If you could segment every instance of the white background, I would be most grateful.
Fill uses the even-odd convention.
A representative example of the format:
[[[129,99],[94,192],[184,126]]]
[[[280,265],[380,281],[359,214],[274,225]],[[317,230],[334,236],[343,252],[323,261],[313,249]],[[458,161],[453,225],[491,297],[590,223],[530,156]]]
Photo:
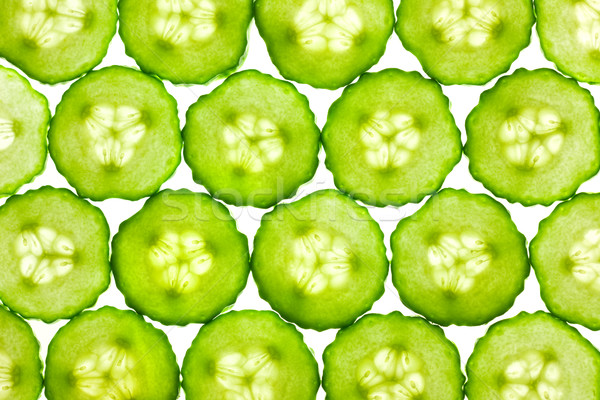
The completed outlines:
[[[467,115],[478,102],[481,91],[493,86],[497,79],[482,87],[468,86],[443,87],[444,92],[451,99],[451,109],[465,142],[464,123]],[[404,49],[395,33],[389,39],[385,55],[370,71],[377,71],[388,68],[423,72],[416,58]],[[500,200],[509,210],[520,231],[525,234],[529,242],[536,234],[539,221],[547,216],[554,207],[525,207]],[[254,69],[281,78],[269,58],[265,45],[252,21],[249,37],[248,55],[241,69]],[[93,203],[104,211],[111,228],[111,235],[117,232],[120,223],[134,214],[141,208],[146,199],[134,202],[116,199]],[[379,223],[385,234],[385,241],[390,259],[389,238],[399,220],[414,213],[422,204],[380,208],[369,207],[371,214]],[[485,334],[489,325],[476,327],[459,327],[453,326],[444,328],[446,334],[459,348],[463,369],[477,339]],[[329,105],[341,95],[342,89],[334,91],[315,89],[305,85],[296,84],[299,91],[307,96],[320,128],[325,124]],[[177,99],[182,128],[185,122],[185,111],[202,95],[208,93],[223,81],[219,80],[207,86],[175,86],[165,81],[167,90]],[[520,294],[511,310],[494,321],[511,317],[523,311],[547,310],[539,296],[539,287],[532,271],[526,282],[525,292]],[[176,354],[180,367],[186,352],[201,325],[194,324],[184,327],[166,326],[150,321],[167,333]],[[473,193],[488,193],[481,184],[473,180],[468,171],[468,162],[464,156],[445,181],[444,187],[464,188]],[[227,206],[238,222],[238,228],[248,237],[251,249],[254,235],[265,210]],[[543,57],[535,31],[531,43],[520,55],[509,72],[521,67],[530,69],[554,66]],[[371,312],[386,314],[397,309],[407,316],[416,314],[402,305],[388,275],[384,296],[375,303]],[[322,373],[321,355],[324,349],[335,338],[336,330],[321,332],[301,330],[309,347],[313,349]],[[316,190],[334,187],[331,174],[323,165],[324,154],[321,150],[320,158],[321,163],[314,179],[301,187],[295,199],[302,197]],[[162,187],[171,189],[187,188],[194,191],[207,192],[204,188],[193,181],[189,167],[183,161],[174,175]],[[45,185],[70,188],[65,179],[57,173],[52,161],[49,157],[45,172],[33,182],[20,189],[19,193]],[[247,285],[235,304],[234,309],[269,309],[269,305],[259,297],[251,276]],[[125,55],[124,46],[117,34],[113,39],[106,57],[98,68],[111,65],[122,65],[136,67],[134,61]],[[41,356],[44,361],[48,344],[57,330],[68,321],[61,321],[51,324],[30,320],[31,324],[38,339],[41,343]],[[32,81],[33,86],[48,98],[52,113],[70,83],[51,86]],[[95,308],[108,305],[127,309],[123,297],[112,282],[110,288],[101,295]],[[600,176],[596,177],[582,185],[579,191],[597,192],[600,187]],[[598,347],[600,343],[600,334],[577,326],[582,333]],[[596,98],[600,100],[600,88],[584,84]],[[1,58],[0,65],[16,68]],[[325,399],[325,393],[321,388],[317,399]],[[399,0],[393,0],[396,9]],[[1,205],[6,199],[0,199]]]

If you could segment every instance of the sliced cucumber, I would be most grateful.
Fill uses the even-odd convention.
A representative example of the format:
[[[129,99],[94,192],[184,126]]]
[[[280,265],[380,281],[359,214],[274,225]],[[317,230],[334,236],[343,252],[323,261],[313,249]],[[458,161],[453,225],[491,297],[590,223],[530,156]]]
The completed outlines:
[[[401,220],[391,238],[392,257],[392,279],[404,304],[433,322],[443,325],[480,325],[507,311],[512,305],[517,295],[524,290],[524,281],[530,271],[525,238],[517,229],[506,209],[499,203],[487,195],[469,193],[463,190],[445,189],[428,200],[422,208],[410,217]]]
[[[315,399],[320,381],[316,360],[304,342],[302,336],[293,325],[283,322],[274,312],[245,310],[228,312],[202,327],[186,354],[182,367],[183,385],[187,400],[221,400],[225,399],[248,400],[308,400]]]
[[[507,400],[596,400],[600,398],[600,353],[579,332],[562,321],[542,312],[532,314],[522,313],[513,318],[499,322],[490,327],[486,335],[478,341],[466,367],[468,379],[465,390],[469,400],[488,400],[492,399]]]
[[[338,188],[365,203],[379,206],[400,205],[410,202],[419,202],[426,196],[438,190],[446,176],[459,161],[462,154],[462,145],[459,131],[449,110],[449,102],[436,82],[424,78],[418,73],[389,69],[376,73],[363,75],[357,83],[346,88],[341,96],[330,108],[327,122],[323,131],[323,144],[327,155],[326,166],[333,174]]]
[[[44,187],[8,199],[0,209],[0,229],[3,233],[0,239],[0,298],[5,305],[27,318],[37,318],[49,323],[62,318],[69,318],[94,304],[101,293],[106,290],[110,282],[110,267],[108,257],[109,228],[105,218],[100,210],[65,189]]]
[[[598,39],[600,22],[600,3],[596,0],[534,0],[537,17],[537,30],[540,40],[541,46],[546,57],[556,65],[560,71],[575,78],[579,81],[594,83],[600,83],[600,43]]]
[[[4,0],[0,9],[0,55],[21,69],[29,76],[42,82],[51,84],[74,79],[98,65],[107,53],[109,43],[116,32],[117,14],[117,0]]]
[[[366,208],[360,206],[348,197],[334,190],[323,190],[311,194],[293,203],[279,205],[264,216],[255,238],[251,264],[252,272],[261,296],[284,318],[304,328],[322,330],[347,326],[369,309],[384,292],[384,281],[388,272],[388,262],[382,232],[378,225],[370,216]]]
[[[247,237],[237,230],[236,223],[225,206],[206,195],[183,190],[176,191],[166,190],[151,197],[139,212],[122,224],[112,243],[112,266],[118,288],[123,292],[127,304],[139,312],[166,325],[181,325],[207,322],[233,303],[246,284],[249,272],[249,253]]]
[[[0,66],[0,196],[13,194],[24,184],[29,182],[44,169],[47,153],[47,133],[50,114],[46,98],[32,88],[29,82],[15,71]]]
[[[397,15],[396,31],[404,46],[418,58],[427,74],[445,85],[458,84],[484,84],[507,70],[523,49],[529,44],[532,29],[535,19],[531,0],[504,0],[499,2],[494,0],[401,0]]]
[[[513,75],[501,78],[493,88],[483,93],[478,106],[469,114],[466,122],[467,138],[465,152],[470,161],[469,168],[472,175],[497,196],[528,206],[536,204],[550,205],[554,201],[571,197],[582,183],[597,173],[600,167],[600,142],[599,115],[590,92],[580,87],[575,80],[569,79],[549,69],[529,70],[519,69]]]
[[[123,67],[113,66],[97,71],[93,71],[73,84],[65,93],[51,121],[49,135],[49,151],[58,169],[81,196],[99,200],[115,197],[136,200],[154,193],[171,175],[180,162],[182,145],[176,101],[165,89],[161,82],[138,71]]]
[[[213,196],[231,204],[267,208],[294,194],[299,186],[312,178],[317,168],[320,132],[315,123],[315,117],[309,107],[307,98],[299,93],[293,85],[253,70],[247,70],[233,75],[210,94],[202,97],[188,110],[186,126],[183,130],[185,160],[192,170],[195,181],[205,186]]]
[[[42,371],[42,363],[39,356],[40,346],[30,326],[23,320],[0,306],[0,400],[37,400],[41,393],[43,384]]]
[[[387,42],[393,31],[394,17],[393,4],[391,0],[256,0],[255,5],[255,13],[256,23],[260,34],[265,40],[270,57],[281,74],[287,79],[309,84],[318,88],[336,89],[348,84],[379,61],[385,50]]]
[[[327,393],[327,400],[408,400],[412,399],[427,400],[462,400],[464,396],[462,389],[465,379],[461,371],[459,354],[455,345],[446,338],[442,329],[429,323],[425,319],[404,317],[398,311],[387,315],[371,314],[365,316],[354,324],[339,331],[334,341],[326,348],[323,357],[324,363],[323,387]]]
[[[540,285],[542,298],[552,313],[567,321],[581,324],[591,329],[600,330],[600,299],[598,295],[600,290],[600,216],[597,212],[600,208],[600,194],[579,194],[572,199],[559,205],[550,215],[540,223],[539,231],[530,246],[532,264]]]
[[[179,369],[176,359],[166,334],[148,323],[139,315],[131,311],[123,311],[108,306],[96,311],[87,311],[74,318],[58,331],[50,343],[48,350],[45,385],[45,393],[48,400],[94,400],[98,399],[117,400],[176,400],[179,390]]]
[[[253,15],[252,0],[120,0],[119,5],[120,24],[119,33],[125,44],[126,53],[134,58],[143,71],[177,83],[206,83],[217,76],[227,74],[237,68],[245,55],[247,44],[247,32]]]

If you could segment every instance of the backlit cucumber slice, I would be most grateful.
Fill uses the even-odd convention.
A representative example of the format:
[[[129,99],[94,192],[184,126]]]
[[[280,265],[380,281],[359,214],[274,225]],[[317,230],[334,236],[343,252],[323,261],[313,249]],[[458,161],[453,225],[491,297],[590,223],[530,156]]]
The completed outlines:
[[[404,46],[418,58],[427,74],[443,84],[483,84],[506,71],[530,41],[531,32],[535,19],[531,0],[401,0],[397,15],[396,31]]]
[[[74,79],[98,65],[107,53],[109,43],[116,32],[117,14],[117,0],[3,0],[0,9],[0,55],[24,71],[28,76],[45,83],[56,83]]]
[[[63,318],[70,318],[95,303],[100,294],[106,290],[110,282],[110,269],[108,255],[109,228],[104,216],[100,210],[65,189],[43,188],[11,197],[0,209],[0,298],[5,305],[27,318],[36,318],[48,322]]]
[[[50,114],[47,101],[44,96],[33,89],[27,80],[11,69],[0,67],[0,196],[13,194],[24,184],[29,182],[44,169],[47,153],[47,133]]]
[[[83,197],[99,200],[115,197],[134,200],[153,194],[171,175],[180,162],[182,143],[175,99],[165,89],[161,82],[138,71],[124,67],[112,66],[98,71],[94,71],[74,83],[65,93],[51,121],[49,136],[49,150],[58,170]]]
[[[479,103],[469,115],[466,122],[467,138],[465,153],[469,159],[469,168],[472,175],[497,196],[526,205],[542,204],[549,205],[555,201],[571,197],[582,183],[597,173],[600,166],[600,146],[599,115],[590,92],[580,87],[575,80],[566,78],[551,69],[529,70],[519,69],[514,74],[500,79],[493,88],[483,93]]]
[[[469,400],[572,400],[596,400],[600,398],[600,353],[579,332],[562,321],[542,312],[532,314],[522,313],[513,318],[495,323],[477,343],[466,367],[468,379],[465,389]]]
[[[245,54],[247,43],[247,31],[253,15],[252,0],[120,0],[119,5],[120,24],[119,33],[125,44],[127,54],[134,58],[143,71],[177,83],[206,83],[217,76],[229,73],[237,68]]]
[[[182,190],[177,191],[165,190],[151,197],[140,211],[122,224],[112,243],[112,265],[117,286],[124,293],[127,304],[139,312],[163,323],[182,325],[209,321],[226,307],[232,304],[245,286],[249,272],[249,254],[247,238],[237,230],[236,223],[225,206],[206,195]]]
[[[392,279],[404,304],[433,322],[444,325],[481,325],[508,311],[517,296],[524,288],[524,281],[530,271],[524,235],[518,231],[506,209],[499,203],[487,195],[469,193],[463,190],[445,189],[429,199],[422,208],[413,215],[401,220],[391,238],[392,257]]]
[[[334,341],[326,348],[323,356],[324,366],[323,386],[329,400],[462,400],[464,396],[462,388],[465,379],[461,371],[459,354],[455,345],[446,338],[442,329],[429,323],[425,319],[404,317],[398,311],[387,315],[371,314],[362,318],[354,324],[339,331]]]
[[[426,196],[438,190],[446,176],[458,162],[462,156],[460,133],[449,110],[449,102],[436,82],[424,78],[418,73],[389,69],[376,73],[363,75],[357,83],[346,88],[341,97],[331,106],[323,133],[323,142],[327,157],[326,166],[333,173],[337,187],[365,203],[381,206],[400,205],[410,202],[419,202]]]
[[[185,357],[182,368],[183,386],[187,400],[221,400],[225,399],[248,400],[314,400],[320,383],[318,367],[313,355],[304,342],[302,336],[293,325],[284,322],[274,312],[245,310],[228,312],[202,327]]]
[[[256,22],[259,31],[266,43],[271,59],[282,75],[287,79],[309,84],[318,88],[336,89],[346,85],[379,61],[385,50],[387,41],[393,31],[394,17],[393,4],[391,0],[257,0],[255,4]]]
[[[361,207],[348,197],[334,190],[322,190],[289,204],[281,204],[264,216],[255,238],[251,263],[252,273],[262,297],[282,316],[304,328],[322,330],[347,326],[369,309],[384,292],[384,281],[388,272],[388,264],[382,232],[378,225],[370,216],[366,208]]]
[[[46,363],[45,392],[47,400],[176,400],[179,390],[179,370],[174,353],[166,335],[160,330],[148,323],[139,315],[131,311],[123,311],[108,306],[96,311],[87,311],[76,317],[59,330],[50,343]]]

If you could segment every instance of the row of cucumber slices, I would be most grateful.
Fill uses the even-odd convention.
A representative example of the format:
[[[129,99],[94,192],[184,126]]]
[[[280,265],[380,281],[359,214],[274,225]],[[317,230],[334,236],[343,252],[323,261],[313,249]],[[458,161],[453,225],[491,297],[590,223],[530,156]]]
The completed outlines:
[[[133,57],[143,71],[177,83],[204,83],[233,71],[242,63],[247,50],[247,32],[253,16],[274,64],[285,78],[323,88],[335,89],[346,85],[379,61],[394,28],[407,49],[416,55],[428,75],[445,84],[483,84],[507,70],[523,48],[528,45],[537,13],[538,30],[544,52],[562,71],[583,81],[600,82],[600,44],[597,27],[600,23],[600,3],[596,0],[506,0],[500,3],[494,0],[402,0],[395,19],[393,0],[151,0],[5,0],[0,13],[0,54],[34,78],[49,84],[73,79],[97,66],[107,52],[108,45],[116,31],[117,20],[127,54]]]
[[[324,353],[323,387],[329,400],[463,400],[466,392],[469,400],[597,400],[600,396],[600,353],[579,332],[562,321],[543,312],[527,313],[494,324],[478,342],[466,366],[468,380],[466,386],[456,346],[446,338],[442,329],[421,318],[409,317],[394,312],[388,315],[368,314],[351,326],[340,331]],[[95,311],[87,311],[74,318],[59,330],[49,344],[44,378],[39,353],[39,345],[28,323],[0,307],[0,400],[37,400],[44,386],[47,400],[176,400],[180,389],[180,370],[167,336],[134,312],[105,307]],[[230,311],[203,326],[185,355],[181,371],[187,400],[314,400],[321,381],[317,362],[296,328],[269,311]]]
[[[113,197],[135,200],[155,193],[180,164],[182,146],[185,160],[192,169],[194,180],[205,186],[213,196],[233,205],[267,208],[293,195],[300,186],[312,178],[318,166],[318,152],[322,141],[326,155],[326,163],[339,189],[364,203],[381,206],[418,202],[437,191],[462,156],[462,141],[447,99],[439,84],[416,73],[391,69],[363,75],[358,82],[347,87],[330,108],[327,122],[320,133],[307,99],[291,84],[253,70],[236,73],[189,108],[184,129],[180,132],[177,105],[159,80],[132,69],[115,66],[92,72],[74,83],[65,93],[51,120],[46,100],[13,70],[0,68],[0,156],[0,193],[11,194],[43,170],[47,153],[46,134],[49,125],[49,151],[58,169],[81,196],[98,201]],[[590,93],[575,81],[548,69],[528,70],[520,69],[485,92],[466,120],[467,141],[464,150],[470,161],[471,174],[497,196],[527,205],[552,203],[572,196],[583,182],[596,174],[600,167],[600,114]]]

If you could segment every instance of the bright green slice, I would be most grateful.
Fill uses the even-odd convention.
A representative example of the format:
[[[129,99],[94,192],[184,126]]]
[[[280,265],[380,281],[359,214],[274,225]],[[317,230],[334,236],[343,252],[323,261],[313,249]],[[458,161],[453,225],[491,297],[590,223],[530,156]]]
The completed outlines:
[[[228,312],[202,327],[186,354],[182,367],[183,385],[187,400],[221,400],[225,399],[256,400],[314,400],[320,383],[317,363],[313,355],[304,342],[302,336],[293,325],[284,322],[274,312],[246,310]]]
[[[49,150],[58,170],[77,191],[80,196],[99,201],[115,197],[131,200],[136,200],[155,193],[171,175],[180,162],[182,145],[176,101],[167,91],[160,81],[141,72],[124,67],[112,66],[90,73],[73,84],[65,93],[51,122],[49,134]]]
[[[582,336],[578,331],[564,322],[540,311],[533,314],[522,313],[513,318],[499,322],[491,326],[485,336],[478,340],[466,367],[468,379],[465,390],[469,400],[596,400],[600,399],[600,354],[589,341]]]
[[[442,329],[429,323],[422,318],[406,317],[397,312],[386,315],[372,314],[367,315],[352,325],[339,331],[334,341],[326,348],[323,356],[324,364],[323,386],[327,394],[326,400],[413,400],[463,400],[464,396],[462,389],[465,379],[461,371],[459,354],[455,345],[446,338]]]
[[[185,160],[192,170],[195,181],[205,186],[212,196],[234,205],[267,208],[286,198],[291,197],[301,185],[312,178],[317,169],[320,133],[307,100],[291,83],[279,80],[254,70],[247,70],[233,75],[211,93],[202,97],[188,110],[186,126],[183,131]]]
[[[484,84],[493,78],[507,71],[520,52],[529,44],[532,29],[535,19],[531,0],[401,0],[397,15],[396,31],[404,46],[417,57],[428,75],[445,85],[458,84]]]
[[[51,84],[75,79],[98,65],[107,53],[109,43],[116,32],[117,16],[117,0],[3,0],[0,10],[0,55],[21,69],[30,77],[45,83]]]
[[[5,305],[27,318],[36,318],[48,323],[59,319],[70,318],[84,309],[94,305],[100,294],[106,290],[110,282],[109,247],[109,228],[105,218],[100,210],[66,189],[57,189],[47,186],[8,199],[0,210],[0,298]]]
[[[571,197],[582,183],[597,173],[600,167],[600,143],[599,114],[589,91],[580,87],[576,81],[565,77],[550,69],[529,70],[519,69],[514,74],[500,79],[495,86],[482,94],[479,103],[469,115],[466,122],[467,139],[465,152],[470,161],[469,168],[474,178],[496,195],[527,206],[537,204],[549,205],[555,201]]]
[[[540,223],[539,230],[530,247],[531,261],[539,283],[542,297],[548,308],[552,313],[567,321],[580,324],[594,330],[600,330],[600,194],[579,194],[572,199],[559,205],[550,215]]]
[[[120,0],[119,5],[119,33],[125,44],[126,53],[134,58],[143,71],[177,83],[205,83],[218,76],[226,74],[236,69],[240,64],[245,55],[247,44],[247,32],[253,15],[252,0]]]
[[[23,320],[0,306],[0,400],[37,400],[41,393],[43,384],[42,371],[42,363],[40,359],[40,346],[30,326]]]
[[[433,322],[443,325],[481,325],[506,312],[512,305],[517,295],[524,290],[524,282],[530,271],[525,238],[517,229],[508,212],[499,202],[484,194],[471,194],[463,190],[445,189],[429,199],[421,209],[411,216],[401,220],[391,238],[393,282],[404,304]]]
[[[108,306],[95,311],[87,311],[74,318],[58,331],[50,343],[46,362],[45,393],[48,400],[176,400],[179,390],[179,370],[174,353],[165,333],[144,321],[143,317],[131,311],[123,311]]]
[[[600,30],[600,2],[596,0],[534,0],[537,17],[537,29],[542,49],[547,59],[555,63],[560,71],[575,78],[579,81],[594,83],[600,83],[600,42],[599,38]]]
[[[365,74],[354,84],[346,88],[340,98],[334,102],[330,109],[322,137],[326,155],[326,166],[333,174],[338,188],[365,203],[380,206],[405,204],[411,202],[420,202],[424,197],[437,191],[447,175],[463,156],[460,132],[449,109],[449,102],[436,82],[425,79],[417,72],[405,72],[394,69],[388,69],[380,72]]]
[[[319,330],[344,327],[350,324],[358,317],[370,309],[375,301],[383,295],[385,279],[388,273],[388,262],[382,232],[378,224],[372,219],[367,210],[348,197],[334,190],[321,190],[292,203],[279,205],[264,216],[255,238],[251,263],[252,273],[258,287],[259,293],[282,317],[304,328]]]
[[[387,42],[393,31],[394,17],[393,4],[391,0],[257,0],[255,4],[255,16],[258,29],[265,42],[272,61],[285,78],[319,88],[336,89],[348,84],[379,61],[385,50]]]
[[[47,153],[47,133],[50,114],[46,98],[32,88],[29,82],[15,71],[0,66],[0,196],[13,194],[24,184],[29,182],[44,169]]]
[[[117,286],[124,295],[127,304],[135,310],[167,325],[181,325],[207,322],[233,303],[246,284],[249,272],[249,253],[247,237],[237,230],[236,223],[225,206],[205,194],[195,193],[185,190],[166,190],[153,195],[138,213],[122,223],[112,242],[112,257],[111,262]]]

